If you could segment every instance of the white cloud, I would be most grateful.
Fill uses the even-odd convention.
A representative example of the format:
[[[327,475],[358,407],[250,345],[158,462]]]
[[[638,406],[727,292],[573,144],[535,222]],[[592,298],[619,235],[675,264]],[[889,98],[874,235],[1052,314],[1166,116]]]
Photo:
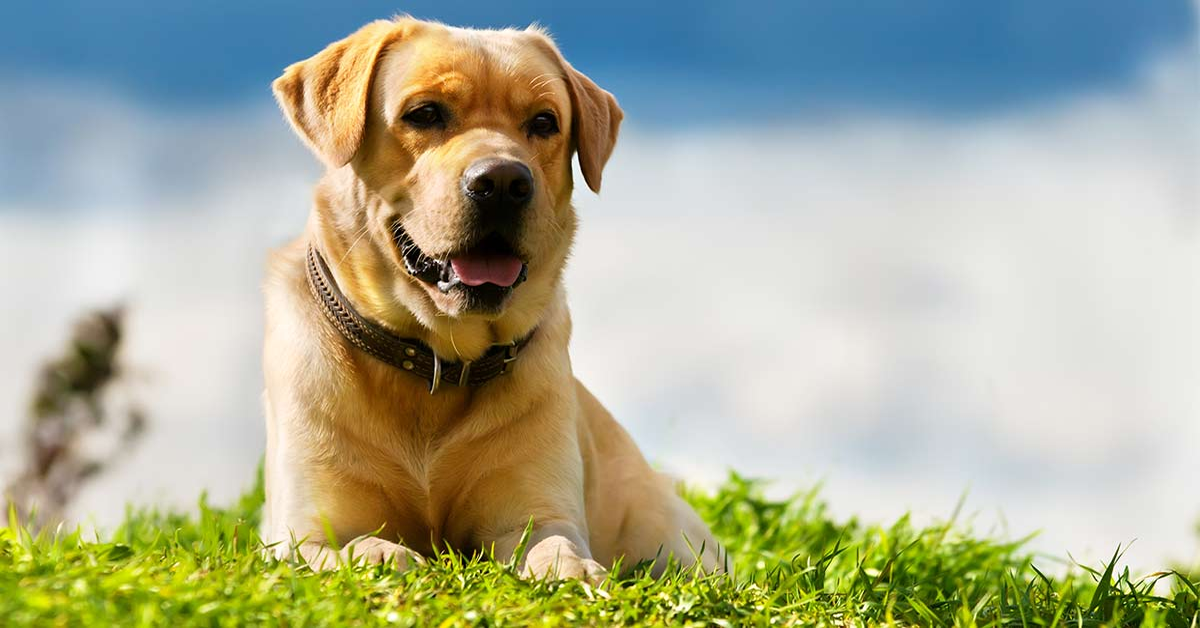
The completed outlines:
[[[1124,92],[1093,95],[991,118],[952,122],[865,114],[785,125],[662,132],[630,126],[597,198],[581,190],[582,233],[569,272],[576,371],[632,431],[650,456],[678,474],[712,480],[729,467],[796,486],[825,478],[827,497],[839,512],[891,519],[910,507],[926,517],[948,514],[964,488],[986,521],[1002,511],[1015,535],[1043,527],[1039,549],[1096,558],[1137,537],[1132,560],[1150,568],[1195,550],[1190,527],[1200,512],[1200,436],[1198,308],[1200,139],[1194,59],[1182,57],[1149,70],[1143,83]],[[245,485],[261,450],[258,283],[265,249],[301,229],[316,168],[273,111],[170,117],[108,99],[88,106],[103,121],[81,139],[53,136],[48,154],[72,158],[53,178],[68,211],[44,209],[42,197],[0,211],[0,260],[9,306],[0,313],[0,431],[14,427],[32,363],[55,348],[70,316],[85,306],[127,296],[135,307],[129,361],[147,370],[154,432],[122,470],[88,492],[80,510],[112,523],[126,499],[188,505],[202,486],[226,500]],[[80,106],[77,95],[39,91],[0,104],[47,129]],[[110,211],[92,213],[91,186]]]

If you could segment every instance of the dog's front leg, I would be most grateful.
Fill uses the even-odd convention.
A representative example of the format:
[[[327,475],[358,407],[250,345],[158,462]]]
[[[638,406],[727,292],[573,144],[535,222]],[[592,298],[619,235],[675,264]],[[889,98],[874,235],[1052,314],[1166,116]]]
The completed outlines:
[[[527,539],[525,527],[519,528],[495,540],[495,556],[498,561],[509,561],[524,539],[524,552],[519,567],[521,575],[527,578],[578,579],[597,584],[604,579],[607,573],[606,569],[593,559],[587,542],[577,526],[568,522],[552,522],[541,524],[535,521]]]

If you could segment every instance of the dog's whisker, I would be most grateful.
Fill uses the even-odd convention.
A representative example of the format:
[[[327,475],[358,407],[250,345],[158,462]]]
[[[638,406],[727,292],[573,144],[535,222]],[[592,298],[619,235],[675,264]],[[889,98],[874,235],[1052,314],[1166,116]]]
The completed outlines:
[[[453,349],[454,349],[455,355],[458,360],[462,360],[462,355],[456,344],[453,331],[454,333],[453,319],[449,319],[449,324],[447,325],[447,329],[450,342]]]
[[[367,234],[369,231],[369,224],[365,224],[357,235],[356,239],[352,243],[350,247],[346,251],[334,266],[339,270],[340,270],[341,265],[348,257],[353,250],[358,244]]]
[[[530,88],[533,90],[539,90],[545,87],[550,84],[559,77],[552,77],[541,82],[537,85]]]
[[[538,75],[531,78],[529,84],[531,89],[538,89],[541,85],[536,86],[533,84],[543,79],[550,80],[554,78],[558,78],[556,74],[552,72],[547,72]]]

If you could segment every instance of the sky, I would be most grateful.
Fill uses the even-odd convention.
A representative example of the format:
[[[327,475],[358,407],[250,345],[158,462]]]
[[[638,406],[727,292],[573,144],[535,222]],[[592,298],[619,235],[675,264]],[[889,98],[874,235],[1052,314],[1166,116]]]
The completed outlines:
[[[0,32],[0,287],[18,306],[0,311],[0,474],[15,463],[14,439],[37,361],[55,351],[76,312],[120,299],[132,304],[127,362],[138,377],[123,393],[143,399],[152,420],[146,442],[81,497],[76,516],[111,527],[128,501],[187,508],[204,489],[217,501],[232,499],[245,486],[262,452],[260,275],[265,252],[301,231],[318,167],[275,110],[267,86],[281,69],[371,19],[402,11],[464,25],[546,24],[573,63],[616,94],[627,110],[626,124],[599,197],[579,185],[580,236],[566,279],[574,318],[573,367],[663,470],[709,484],[731,469],[771,479],[780,494],[821,483],[834,512],[882,522],[912,510],[920,521],[948,516],[963,493],[979,527],[1018,537],[1041,529],[1034,547],[1055,557],[1102,558],[1131,541],[1130,561],[1148,570],[1198,557],[1200,450],[1200,232],[1200,63],[1194,2],[923,2],[665,3],[584,5],[577,3],[238,3],[23,3],[5,7]]]
[[[222,103],[268,99],[266,86],[289,63],[308,56],[367,21],[401,12],[463,26],[496,27],[542,23],[555,34],[573,63],[604,84],[617,86],[633,117],[644,115],[662,124],[713,118],[739,119],[744,115],[785,115],[803,106],[900,106],[941,111],[992,109],[1132,79],[1144,58],[1180,46],[1195,36],[1195,7],[1185,0],[1010,0],[1003,2],[963,2],[959,0],[867,0],[850,4],[839,0],[757,2],[701,0],[689,3],[610,1],[604,3],[521,0],[501,3],[436,1],[335,3],[306,0],[233,3],[190,0],[153,4],[129,0],[77,1],[9,2],[0,25],[0,72],[18,76],[56,76],[114,85],[142,99],[177,107],[200,108]],[[662,97],[682,90],[701,98],[664,103]]]

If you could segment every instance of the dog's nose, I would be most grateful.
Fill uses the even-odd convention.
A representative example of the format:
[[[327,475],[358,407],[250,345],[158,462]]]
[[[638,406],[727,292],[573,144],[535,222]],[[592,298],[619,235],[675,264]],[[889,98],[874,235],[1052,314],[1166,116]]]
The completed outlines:
[[[532,173],[526,165],[518,161],[494,158],[477,161],[465,170],[462,183],[464,194],[482,209],[515,210],[523,208],[532,198],[534,189]]]

